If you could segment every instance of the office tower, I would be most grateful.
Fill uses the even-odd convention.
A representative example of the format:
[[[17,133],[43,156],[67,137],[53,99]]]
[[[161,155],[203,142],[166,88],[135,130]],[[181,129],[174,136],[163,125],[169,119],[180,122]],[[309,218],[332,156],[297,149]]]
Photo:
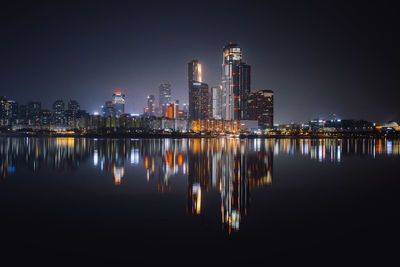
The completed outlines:
[[[51,111],[47,110],[41,110],[39,111],[40,125],[43,126],[50,126],[52,117],[52,115]]]
[[[65,119],[66,125],[72,128],[75,128],[76,126],[76,120],[77,114],[80,109],[80,106],[78,102],[74,100],[70,100],[68,103],[68,110],[65,111]]]
[[[80,111],[80,106],[78,102],[75,100],[70,100],[68,103],[68,110],[70,110],[74,112],[75,114],[79,109]]]
[[[19,105],[18,108],[18,113],[17,117],[19,125],[20,124],[24,124],[26,123],[27,115],[27,106],[25,105]]]
[[[242,49],[236,44],[230,43],[224,47],[223,52],[222,77],[222,86],[223,90],[222,94],[222,118],[226,120],[242,120],[246,119],[246,114],[247,96],[250,91],[250,66],[242,62]]]
[[[250,80],[251,82],[251,66],[243,63],[239,65],[239,101],[240,99],[239,105],[238,103],[240,109],[238,113],[239,119],[245,120],[247,117],[247,102],[248,94],[250,93],[251,85]]]
[[[121,93],[123,92],[117,91],[112,95],[112,103],[115,110],[115,116],[119,117],[120,116],[125,113],[124,109],[125,105],[125,95]]]
[[[209,105],[209,100],[208,85],[205,83],[200,83],[194,82],[191,87],[191,98],[189,104],[189,118],[192,120],[201,120],[208,119]]]
[[[273,98],[274,94],[272,90],[260,90],[256,92],[251,92],[248,96],[247,104],[248,106],[248,113],[247,118],[250,120],[258,120],[258,124],[260,129],[264,129],[273,128]]]
[[[211,101],[210,106],[211,104],[211,110],[210,114],[213,119],[218,119],[218,120],[222,119],[222,86],[216,86],[211,88],[211,98],[210,96]]]
[[[188,72],[189,94],[189,117],[191,120],[206,119],[208,118],[209,106],[209,102],[208,85],[202,82],[202,67],[201,63],[197,60],[193,60],[188,63]]]
[[[146,112],[148,116],[155,116],[156,114],[155,98],[154,95],[149,95],[147,98],[147,110]]]
[[[65,121],[65,106],[63,101],[61,100],[56,100],[53,104],[53,123],[56,125],[63,125]]]
[[[27,114],[28,124],[31,125],[39,125],[40,123],[39,113],[41,109],[41,102],[29,102],[27,106]]]
[[[159,84],[159,105],[162,117],[166,115],[167,107],[169,102],[171,102],[171,84],[169,83],[163,83]]]
[[[188,104],[184,103],[182,106],[182,109],[179,109],[178,112],[178,118],[181,119],[187,119],[188,117],[188,113],[189,107],[188,109]]]
[[[4,96],[0,98],[0,125],[5,126],[11,126],[15,121],[17,118],[18,107],[18,103],[15,101],[11,100],[7,100],[7,96]]]
[[[116,117],[116,111],[114,106],[113,101],[106,101],[104,106],[102,108],[103,117]]]

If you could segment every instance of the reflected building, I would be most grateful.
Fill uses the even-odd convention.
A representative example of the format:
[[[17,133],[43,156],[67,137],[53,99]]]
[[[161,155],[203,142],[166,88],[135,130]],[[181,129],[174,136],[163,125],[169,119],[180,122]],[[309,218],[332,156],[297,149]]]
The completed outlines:
[[[273,185],[273,160],[276,155],[292,157],[297,155],[307,157],[317,162],[329,164],[340,164],[347,156],[360,155],[371,157],[388,156],[400,156],[400,140],[380,139],[244,139],[235,138],[185,139],[110,139],[68,138],[0,137],[0,173],[3,180],[21,170],[29,170],[36,172],[40,170],[61,172],[68,170],[75,170],[87,163],[99,171],[108,173],[110,183],[123,186],[125,179],[141,179],[157,192],[166,193],[183,188],[176,186],[181,178],[187,179],[185,191],[186,195],[186,213],[194,215],[204,214],[204,203],[207,198],[216,193],[220,196],[221,225],[229,234],[240,229],[241,224],[251,209],[253,192]],[[142,172],[141,176],[128,175],[131,171]]]

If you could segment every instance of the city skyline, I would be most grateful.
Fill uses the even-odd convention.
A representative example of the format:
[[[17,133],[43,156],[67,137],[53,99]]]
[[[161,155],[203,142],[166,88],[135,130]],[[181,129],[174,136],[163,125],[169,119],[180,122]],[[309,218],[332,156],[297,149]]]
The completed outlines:
[[[396,100],[399,96],[397,66],[399,40],[396,33],[397,18],[390,7],[330,2],[284,3],[273,2],[265,3],[257,2],[250,4],[240,3],[241,16],[248,19],[233,21],[230,29],[221,32],[219,25],[237,11],[232,7],[225,7],[223,3],[214,2],[210,5],[199,6],[197,11],[209,14],[208,21],[191,20],[190,7],[185,7],[173,2],[166,4],[154,2],[148,3],[159,7],[150,14],[148,5],[137,6],[127,3],[117,3],[111,8],[104,2],[94,5],[90,2],[50,5],[40,2],[24,1],[7,5],[1,15],[7,22],[8,28],[2,30],[3,41],[0,66],[2,94],[21,103],[31,100],[40,100],[48,108],[55,99],[81,99],[81,105],[90,112],[99,111],[99,106],[115,88],[126,89],[127,113],[141,113],[145,105],[143,99],[149,94],[156,95],[159,82],[172,83],[172,99],[180,99],[183,104],[187,98],[186,63],[196,57],[203,63],[203,79],[211,87],[220,85],[221,71],[220,54],[223,46],[229,41],[238,42],[246,53],[246,58],[252,67],[252,91],[273,89],[275,93],[275,122],[280,123],[303,121],[318,117],[327,117],[334,113],[341,117],[383,122],[398,119],[399,113]],[[377,103],[373,94],[380,93],[380,99]]]

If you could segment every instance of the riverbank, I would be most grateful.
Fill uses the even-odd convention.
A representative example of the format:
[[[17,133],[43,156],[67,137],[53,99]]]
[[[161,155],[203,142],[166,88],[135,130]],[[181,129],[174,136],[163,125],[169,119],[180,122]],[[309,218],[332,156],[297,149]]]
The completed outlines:
[[[221,134],[197,133],[171,133],[167,132],[161,133],[156,133],[152,132],[148,133],[109,133],[105,134],[93,133],[56,133],[48,132],[44,133],[38,132],[6,132],[4,133],[0,133],[0,137],[63,137],[86,138],[139,138],[143,139],[152,138],[225,138],[246,138],[250,139],[259,138],[263,139],[280,138],[290,138],[315,139],[328,138],[332,139],[353,138],[400,138],[400,132],[386,133],[381,133],[377,132],[371,133],[318,133],[296,134],[281,134],[277,133],[263,134]]]

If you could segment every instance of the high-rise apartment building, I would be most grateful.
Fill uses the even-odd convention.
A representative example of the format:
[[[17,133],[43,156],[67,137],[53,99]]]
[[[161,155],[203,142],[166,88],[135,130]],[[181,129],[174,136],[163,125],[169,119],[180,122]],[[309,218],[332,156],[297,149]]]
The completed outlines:
[[[248,94],[250,91],[250,66],[242,62],[242,50],[238,44],[230,43],[224,47],[223,52],[222,77],[222,118],[226,120],[242,120],[246,119],[247,99]]]
[[[112,103],[115,110],[116,116],[118,117],[125,113],[125,108],[124,110],[125,104],[125,95],[120,91],[115,91],[113,95],[112,96]]]
[[[159,106],[161,114],[161,116],[165,116],[166,114],[168,104],[171,102],[171,84],[169,83],[162,83],[160,84],[159,85]]]
[[[218,120],[222,119],[222,86],[216,86],[211,88],[210,107],[211,105],[210,116],[214,119],[218,119]]]
[[[29,126],[30,125],[38,125],[40,124],[40,120],[39,113],[41,109],[41,102],[29,102],[27,106],[27,111],[26,113]]]
[[[201,63],[197,60],[193,60],[188,63],[188,76],[189,98],[189,117],[191,120],[206,119],[209,117],[209,98],[208,85],[202,82],[202,67]]]
[[[156,114],[155,98],[154,95],[149,95],[147,98],[147,103],[146,112],[147,116],[152,117],[150,116],[155,116]]]
[[[56,125],[63,125],[65,122],[65,106],[63,101],[61,100],[56,100],[53,104],[53,123]]]
[[[273,128],[273,102],[274,92],[271,90],[260,90],[256,92],[251,92],[248,96],[247,104],[248,106],[248,113],[247,118],[250,120],[258,120],[258,124],[260,129],[266,129]]]

